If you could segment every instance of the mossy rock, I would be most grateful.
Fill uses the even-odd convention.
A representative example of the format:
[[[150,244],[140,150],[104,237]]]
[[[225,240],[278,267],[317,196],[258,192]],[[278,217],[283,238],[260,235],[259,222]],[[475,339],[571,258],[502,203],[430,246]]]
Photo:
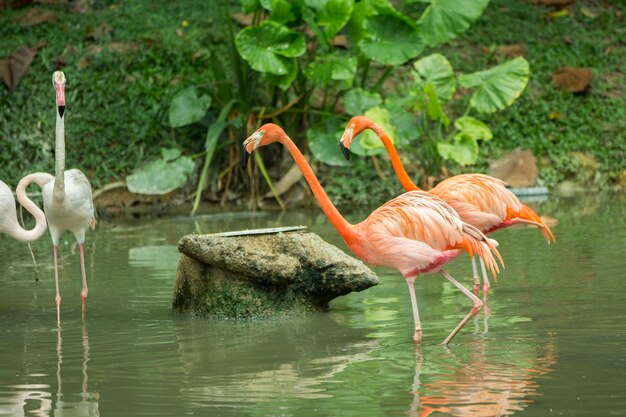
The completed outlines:
[[[182,238],[178,246],[181,253],[174,293],[173,308],[175,312],[226,318],[266,317],[304,314],[308,312],[328,310],[330,300],[354,291],[361,291],[379,283],[376,275],[361,262],[347,255],[336,247],[327,243],[313,233],[293,232],[263,235],[226,237],[211,235],[188,235]]]

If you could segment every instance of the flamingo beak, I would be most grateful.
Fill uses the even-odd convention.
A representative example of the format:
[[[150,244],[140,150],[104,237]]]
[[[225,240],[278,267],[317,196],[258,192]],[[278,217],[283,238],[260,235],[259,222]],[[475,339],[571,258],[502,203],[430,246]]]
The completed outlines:
[[[247,164],[250,154],[247,150],[246,148],[246,144],[243,144],[242,150],[243,148],[243,154],[242,159],[244,170],[247,166]]]
[[[342,141],[338,143],[344,156],[346,160],[349,160],[350,158],[350,153],[349,149],[345,147]]]
[[[56,92],[57,106],[58,112],[60,117],[62,118],[64,114],[65,106],[65,84],[63,83],[55,83],[54,87]]]

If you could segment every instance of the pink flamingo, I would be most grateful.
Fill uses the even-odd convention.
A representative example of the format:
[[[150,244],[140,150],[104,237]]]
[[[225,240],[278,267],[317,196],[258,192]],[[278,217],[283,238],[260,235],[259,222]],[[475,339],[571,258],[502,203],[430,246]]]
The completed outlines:
[[[4,233],[21,242],[32,242],[40,238],[47,229],[45,214],[33,201],[29,199],[26,193],[27,186],[31,183],[35,183],[41,187],[53,178],[52,175],[45,173],[34,173],[28,175],[21,179],[17,186],[16,193],[19,202],[34,218],[36,223],[33,229],[27,230],[21,227],[18,221],[15,201],[12,191],[4,182],[0,181],[0,233]]]
[[[446,179],[427,192],[437,196],[449,204],[458,214],[463,221],[470,224],[485,233],[489,233],[516,224],[529,224],[537,226],[549,244],[551,240],[555,241],[554,236],[549,228],[533,210],[521,203],[519,199],[506,187],[506,183],[493,177],[482,174],[462,174]],[[380,126],[365,116],[355,116],[349,122],[340,140],[340,146],[345,157],[349,159],[349,148],[353,139],[366,129],[371,129],[381,140],[390,156],[393,168],[399,180],[406,191],[422,190],[412,182],[400,160],[399,156],[392,141]],[[472,257],[472,264],[474,283],[474,293],[478,294],[480,280],[477,271],[475,257]],[[490,286],[486,273],[484,262],[480,259],[484,283],[483,292],[486,297]]]
[[[342,217],[325,192],[301,152],[281,128],[273,124],[265,124],[243,142],[244,164],[249,154],[258,148],[277,141],[285,146],[296,162],[329,220],[355,255],[370,264],[389,267],[399,270],[407,282],[412,306],[415,329],[413,339],[415,343],[421,343],[422,329],[415,295],[414,282],[419,274],[438,272],[468,297],[473,303],[472,309],[443,342],[447,345],[469,319],[479,311],[484,303],[442,269],[444,265],[459,255],[463,250],[481,257],[494,275],[499,270],[491,251],[500,256],[491,242],[476,228],[463,222],[449,205],[434,195],[419,191],[408,192],[388,202],[374,211],[363,221],[355,225],[350,224]]]
[[[91,186],[86,176],[78,169],[65,170],[65,146],[64,123],[65,97],[65,86],[66,80],[62,71],[56,71],[53,75],[53,85],[56,91],[57,114],[56,119],[55,178],[43,186],[44,211],[47,219],[53,246],[56,293],[55,301],[57,308],[57,322],[60,327],[60,307],[61,299],[59,291],[58,274],[58,246],[61,235],[67,230],[73,233],[79,245],[82,280],[82,288],[81,295],[83,316],[85,312],[85,302],[88,292],[84,262],[84,246],[85,234],[88,227],[95,227],[95,221]]]

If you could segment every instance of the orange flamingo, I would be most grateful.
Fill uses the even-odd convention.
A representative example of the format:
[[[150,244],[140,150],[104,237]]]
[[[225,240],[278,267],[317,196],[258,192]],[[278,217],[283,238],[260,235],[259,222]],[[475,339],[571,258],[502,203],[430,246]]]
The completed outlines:
[[[421,191],[408,192],[388,202],[374,211],[363,221],[355,225],[348,223],[340,214],[323,189],[311,168],[297,147],[281,128],[273,124],[265,124],[243,142],[244,165],[250,153],[260,147],[277,141],[286,147],[298,165],[325,214],[353,253],[367,263],[394,268],[400,271],[407,282],[412,305],[415,332],[413,338],[415,343],[421,343],[422,329],[415,296],[414,281],[419,274],[438,272],[474,302],[472,308],[445,340],[442,344],[448,344],[469,319],[477,313],[483,305],[482,301],[464,287],[442,269],[444,265],[456,257],[464,250],[483,259],[494,276],[499,271],[492,252],[502,261],[492,242],[476,228],[462,221],[450,206],[434,195]]]
[[[533,210],[521,203],[517,197],[506,187],[506,183],[493,177],[482,174],[463,174],[446,179],[429,191],[449,204],[458,214],[463,221],[470,224],[485,233],[489,233],[516,224],[530,224],[538,227],[548,244],[556,239],[549,228]],[[349,149],[352,140],[366,129],[371,129],[382,141],[390,157],[393,168],[399,180],[406,191],[422,190],[412,182],[400,160],[399,156],[392,141],[380,126],[365,116],[356,116],[351,119],[340,140],[340,147],[347,160],[350,156]],[[475,259],[472,255],[472,264],[475,294],[478,294],[480,283]],[[487,295],[490,285],[485,269],[484,263],[481,258],[481,264],[483,279],[483,294]]]

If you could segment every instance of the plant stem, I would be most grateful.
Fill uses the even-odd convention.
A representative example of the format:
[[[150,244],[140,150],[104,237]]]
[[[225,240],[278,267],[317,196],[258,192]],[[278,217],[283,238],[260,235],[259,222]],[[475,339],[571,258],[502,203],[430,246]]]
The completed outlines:
[[[268,174],[262,159],[258,150],[254,153],[255,159],[260,170],[274,197],[283,211],[286,209],[286,208],[282,200],[278,194]]]
[[[369,69],[370,64],[370,60],[368,59],[367,59],[364,66],[361,79],[361,88],[365,88],[365,86]]]
[[[385,80],[387,79],[391,72],[394,68],[393,66],[387,66],[384,71],[383,73],[375,84],[373,88],[372,88],[374,91],[378,91],[381,87]]]

